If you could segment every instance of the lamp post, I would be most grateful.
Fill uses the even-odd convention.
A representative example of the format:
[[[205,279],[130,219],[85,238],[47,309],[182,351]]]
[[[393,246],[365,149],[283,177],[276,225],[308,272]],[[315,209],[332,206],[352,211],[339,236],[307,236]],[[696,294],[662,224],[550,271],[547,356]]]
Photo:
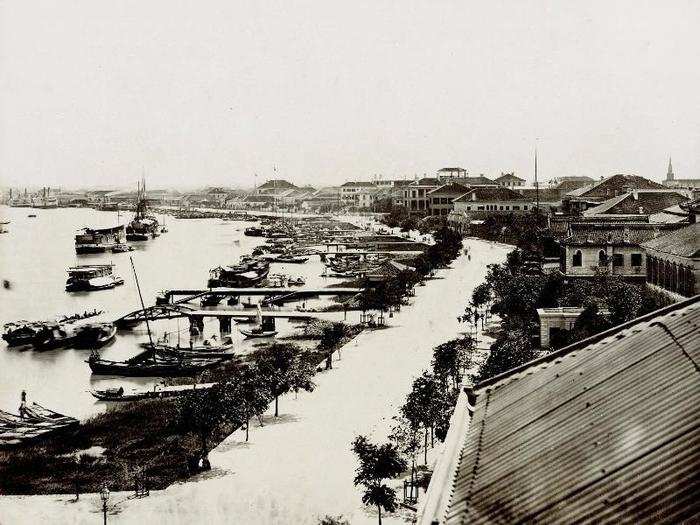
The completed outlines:
[[[105,483],[100,493],[100,497],[102,502],[103,517],[103,521],[104,525],[108,524],[107,523],[107,503],[110,496],[110,492]]]

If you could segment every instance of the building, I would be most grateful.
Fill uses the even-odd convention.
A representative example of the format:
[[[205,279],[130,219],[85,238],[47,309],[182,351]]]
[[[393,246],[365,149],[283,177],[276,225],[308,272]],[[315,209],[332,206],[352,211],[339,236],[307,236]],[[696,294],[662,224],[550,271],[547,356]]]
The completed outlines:
[[[259,186],[254,190],[254,195],[278,195],[292,189],[296,189],[298,187],[293,184],[283,179],[271,179]]]
[[[574,344],[461,391],[441,454],[418,512],[418,525],[439,525],[513,523],[695,523],[700,517],[700,430],[700,389],[698,379],[700,296],[653,312]]]
[[[519,214],[531,212],[534,207],[530,199],[511,189],[500,186],[477,186],[471,188],[468,192],[459,197],[454,200],[454,211],[459,214],[466,214],[475,218],[481,218],[495,214]]]
[[[671,157],[669,160],[666,179],[664,180],[662,184],[667,187],[671,188],[696,189],[700,189],[700,178],[690,179],[676,179],[673,170]]]
[[[355,195],[359,193],[365,192],[370,188],[377,188],[373,182],[361,181],[350,181],[340,185],[341,193],[340,197],[342,205],[354,205],[356,200]]]
[[[700,223],[695,222],[682,228],[642,243],[641,248],[646,252],[646,277],[647,283],[682,297],[690,297],[700,292],[698,285],[700,281]]]
[[[550,340],[560,332],[572,330],[578,318],[584,310],[584,308],[570,307],[558,307],[554,308],[543,308],[537,309],[540,325],[540,347],[545,348],[550,347]],[[599,313],[604,315],[608,315],[608,311],[604,310]]]
[[[633,222],[611,223],[597,223],[583,222],[569,224],[568,235],[561,241],[560,270],[567,278],[591,278],[600,273],[620,276],[627,279],[643,282],[646,278],[646,258],[641,244],[676,229],[678,225],[656,224]]]
[[[410,215],[429,215],[430,199],[428,192],[442,185],[437,178],[425,177],[414,181],[402,188],[402,197],[396,200],[400,200],[407,209]]]
[[[634,189],[629,192],[611,198],[594,207],[588,209],[583,212],[584,217],[612,218],[620,216],[631,216],[643,220],[648,220],[649,216],[663,211],[671,207],[679,205],[690,200],[681,190],[655,189],[640,190]]]
[[[555,211],[561,208],[561,198],[560,193],[557,189],[530,187],[527,188],[519,187],[514,189],[525,198],[529,199],[530,203],[536,207],[539,203],[539,209],[546,211]]]
[[[439,181],[447,181],[451,179],[456,179],[469,177],[466,169],[458,167],[445,167],[447,168],[442,168],[437,171],[437,177]]]
[[[587,176],[564,176],[558,177],[549,180],[547,184],[550,189],[555,189],[560,193],[560,197],[570,192],[584,187],[593,185],[596,181],[592,178]]]
[[[633,190],[643,190],[664,189],[663,185],[642,177],[635,175],[618,174],[605,178],[597,182],[569,192],[562,198],[565,211],[572,214],[581,213],[587,209],[598,205],[611,198],[629,193]]]
[[[454,208],[453,200],[470,191],[470,188],[456,182],[450,182],[428,191],[429,203],[429,214],[435,216],[447,216]]]
[[[519,187],[524,185],[526,181],[523,179],[514,175],[514,171],[510,173],[501,173],[501,175],[493,181],[500,186],[511,188]]]

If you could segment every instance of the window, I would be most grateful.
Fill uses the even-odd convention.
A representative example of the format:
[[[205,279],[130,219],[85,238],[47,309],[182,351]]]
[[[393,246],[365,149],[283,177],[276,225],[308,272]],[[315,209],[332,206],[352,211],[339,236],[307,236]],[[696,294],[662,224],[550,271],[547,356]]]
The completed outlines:
[[[471,210],[471,206],[467,206],[467,210]]]
[[[514,205],[513,208],[513,210],[520,210],[520,206],[518,205]]]
[[[478,205],[477,210],[482,210],[482,211],[484,210],[484,206],[479,206]]]
[[[528,206],[526,205],[524,205],[523,208],[524,210],[528,210]]]
[[[416,191],[414,190],[412,190],[411,195],[412,198],[416,198]]]
[[[620,267],[624,266],[624,255],[622,254],[614,254],[613,257],[613,266],[616,267]]]
[[[442,198],[441,199],[441,204],[448,204],[448,198],[444,197]]]
[[[432,200],[433,204],[435,205],[439,204],[439,201],[440,199],[436,197],[435,196]]]
[[[633,253],[632,255],[631,253],[631,266],[636,267],[641,267],[642,263],[642,254],[637,253]]]
[[[575,267],[581,267],[582,265],[582,254],[581,250],[576,250],[576,251],[573,256],[572,261],[572,266]]]
[[[604,250],[600,250],[598,256],[598,266],[607,266],[607,256]]]

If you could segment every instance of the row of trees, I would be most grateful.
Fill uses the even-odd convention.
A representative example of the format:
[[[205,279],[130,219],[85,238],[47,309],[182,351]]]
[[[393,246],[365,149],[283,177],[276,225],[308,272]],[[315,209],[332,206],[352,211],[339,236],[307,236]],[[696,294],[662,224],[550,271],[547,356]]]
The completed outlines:
[[[377,508],[380,525],[382,510],[393,513],[397,507],[396,491],[385,482],[390,479],[398,477],[410,467],[410,497],[413,497],[413,489],[418,490],[417,468],[422,451],[422,464],[426,466],[428,449],[434,446],[435,439],[444,440],[449,426],[449,421],[455,406],[465,371],[471,367],[475,344],[470,335],[446,342],[434,348],[431,367],[414,380],[412,387],[394,420],[388,443],[379,445],[371,443],[366,436],[358,436],[351,446],[360,461],[353,483],[364,486],[363,503]]]
[[[225,425],[230,428],[245,427],[247,441],[249,437],[249,421],[257,416],[262,426],[262,415],[273,400],[275,404],[275,417],[279,417],[279,397],[289,392],[312,391],[315,386],[312,379],[317,369],[309,352],[303,352],[298,346],[286,343],[282,344],[278,343],[259,350],[254,353],[250,362],[235,370],[234,375],[228,380],[217,384],[210,389],[194,390],[179,399],[178,422],[183,430],[195,434],[200,440],[202,458],[207,458],[211,437]]]
[[[521,365],[538,357],[542,352],[560,348],[652,311],[668,304],[666,297],[643,286],[627,282],[620,277],[601,272],[593,280],[576,280],[565,282],[561,273],[531,274],[525,263],[526,257],[522,250],[517,249],[509,253],[505,262],[489,266],[485,282],[476,288],[461,320],[474,323],[486,315],[497,314],[501,319],[501,328],[488,357],[481,367],[478,378],[483,380]],[[583,308],[583,312],[576,322],[572,330],[562,332],[552,339],[550,349],[540,349],[538,340],[539,328],[538,308],[575,307]]]

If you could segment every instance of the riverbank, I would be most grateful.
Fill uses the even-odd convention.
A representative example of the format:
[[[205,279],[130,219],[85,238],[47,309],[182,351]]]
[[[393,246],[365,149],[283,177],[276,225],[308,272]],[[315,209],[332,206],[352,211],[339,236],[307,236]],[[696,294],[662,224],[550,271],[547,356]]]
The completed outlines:
[[[318,516],[343,514],[352,523],[374,523],[375,517],[363,509],[360,492],[351,484],[356,464],[349,445],[356,434],[371,429],[370,435],[377,440],[386,439],[393,415],[409,390],[415,375],[428,366],[433,346],[454,337],[466,328],[457,320],[474,287],[483,280],[487,264],[503,260],[507,251],[486,242],[469,240],[466,244],[470,247],[471,260],[462,254],[452,265],[452,270],[439,270],[427,286],[417,288],[413,305],[393,315],[388,329],[364,332],[342,348],[342,357],[336,356],[332,370],[317,374],[315,392],[287,396],[280,401],[281,417],[276,420],[268,413],[265,426],[252,430],[248,444],[239,431],[228,437],[209,455],[214,470],[196,477],[194,481],[174,485],[143,500],[130,500],[127,493],[112,494],[112,519],[118,523],[193,523],[206,515],[211,522],[268,523],[316,523]],[[46,520],[64,523],[93,523],[100,499],[95,494],[84,496],[75,504],[70,496],[7,497],[0,499],[0,516],[9,522]]]

